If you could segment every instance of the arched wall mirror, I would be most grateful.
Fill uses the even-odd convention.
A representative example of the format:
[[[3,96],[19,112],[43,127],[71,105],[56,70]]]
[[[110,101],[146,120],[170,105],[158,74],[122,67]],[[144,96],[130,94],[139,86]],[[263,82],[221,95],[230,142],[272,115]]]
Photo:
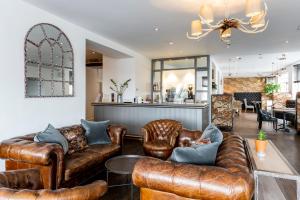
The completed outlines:
[[[34,25],[27,33],[25,41],[25,86],[25,97],[70,97],[74,96],[74,62],[72,45],[66,35],[57,27],[53,25],[45,23]]]

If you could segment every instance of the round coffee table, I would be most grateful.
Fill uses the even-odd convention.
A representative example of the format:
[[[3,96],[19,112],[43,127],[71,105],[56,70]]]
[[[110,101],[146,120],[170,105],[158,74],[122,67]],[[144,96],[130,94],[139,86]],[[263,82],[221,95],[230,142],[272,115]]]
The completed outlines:
[[[138,160],[145,157],[146,156],[134,155],[119,155],[121,156],[117,156],[110,159],[105,162],[105,166],[107,171],[107,185],[109,182],[109,173],[113,173],[123,175],[131,175],[135,165]],[[126,186],[130,186],[131,193],[130,194],[132,200],[133,198],[133,185],[131,176],[130,177],[130,183],[125,184],[113,185],[107,186],[110,187],[115,187]]]

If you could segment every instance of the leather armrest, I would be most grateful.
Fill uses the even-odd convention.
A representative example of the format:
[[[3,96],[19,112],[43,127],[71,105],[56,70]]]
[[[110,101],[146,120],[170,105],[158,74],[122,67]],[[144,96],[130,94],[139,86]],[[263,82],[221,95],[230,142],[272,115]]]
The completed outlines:
[[[61,181],[63,171],[64,161],[64,153],[63,149],[59,144],[47,143],[38,143],[33,141],[28,138],[24,139],[24,136],[19,138],[14,138],[1,142],[0,147],[0,158],[4,159],[8,159],[16,161],[21,162],[38,165],[42,165],[46,166],[52,164],[56,165],[57,171],[57,183],[58,185]]]
[[[143,143],[146,143],[150,141],[150,137],[149,132],[146,128],[141,128],[141,132],[143,136]]]
[[[209,166],[201,166],[185,164],[176,164],[152,158],[146,158],[138,161],[135,166],[132,177],[135,185],[142,188],[147,188],[164,192],[173,193],[182,197],[194,199],[210,200],[215,199],[229,199],[250,200],[252,196],[252,186],[247,178],[251,179],[251,175],[249,174],[232,173],[224,168]]]
[[[37,169],[26,169],[22,170],[14,170],[2,172],[0,174],[0,187],[14,188],[23,189],[31,189],[33,190],[42,189],[43,187],[41,179],[39,170]]]
[[[107,185],[106,182],[102,181],[96,181],[92,183],[91,184],[68,189],[50,190],[20,190],[4,188],[0,188],[0,197],[4,199],[17,200],[21,199],[32,200],[40,199],[47,200],[97,200],[106,193],[107,189]]]
[[[179,144],[177,144],[181,147],[185,147],[193,145],[197,139],[198,140],[202,135],[202,132],[200,131],[194,131],[186,129],[183,129],[179,136]]]
[[[112,141],[112,143],[120,145],[122,148],[123,143],[123,139],[125,134],[127,133],[127,129],[123,126],[119,125],[110,125],[108,128],[108,132],[110,137]]]

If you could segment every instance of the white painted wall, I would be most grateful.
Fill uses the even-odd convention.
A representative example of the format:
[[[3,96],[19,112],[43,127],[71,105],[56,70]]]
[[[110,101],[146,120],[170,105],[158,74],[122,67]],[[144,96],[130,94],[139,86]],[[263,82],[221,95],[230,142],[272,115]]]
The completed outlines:
[[[150,95],[151,79],[151,61],[141,56],[137,56],[136,58],[114,58],[106,56],[103,56],[103,87],[104,101],[111,101],[111,93],[113,92],[110,88],[112,85],[110,79],[113,79],[119,83],[122,83],[128,79],[132,79],[127,90],[125,92],[123,98],[124,101],[133,101],[136,96],[141,96],[145,98],[147,94]],[[115,99],[116,102],[116,96]]]
[[[212,68],[214,68],[214,80],[211,81],[214,81],[217,85],[217,94],[223,94],[224,90],[224,79],[223,72],[221,68],[219,66],[215,61],[214,57],[211,57],[212,63],[211,61],[212,65]]]
[[[132,101],[135,96],[135,66],[134,59],[132,58],[114,58],[106,56],[103,56],[103,87],[104,101],[111,101],[111,93],[114,93],[113,92],[110,88],[110,86],[112,86],[110,79],[114,79],[117,83],[122,83],[129,79],[132,79],[130,83],[129,82],[129,86],[125,92],[123,98],[124,101]],[[117,96],[115,94],[115,102],[116,100]]]
[[[135,77],[136,91],[136,96],[141,96],[145,98],[147,95],[151,95],[151,62],[150,60],[140,56],[140,57],[137,58],[135,62],[136,62],[136,67],[135,71],[136,75]]]
[[[85,52],[86,39],[88,39],[117,50],[133,57],[133,60],[137,57],[142,57],[139,54],[121,45],[73,24],[35,7],[20,0],[12,1],[0,1],[0,22],[1,26],[0,33],[0,56],[1,60],[0,71],[0,95],[0,119],[1,123],[0,130],[0,140],[7,139],[12,137],[42,130],[50,123],[57,127],[75,124],[79,123],[80,119],[85,117]],[[29,28],[36,24],[42,22],[51,23],[61,28],[69,38],[73,46],[75,62],[75,97],[69,98],[44,98],[26,99],[24,89],[24,39]],[[2,161],[0,164],[0,170],[4,170],[4,165]],[[124,69],[121,73],[126,73],[133,70]],[[134,61],[130,61],[132,65],[136,64]],[[129,89],[131,95],[134,89]],[[145,75],[145,77],[150,76],[150,74]],[[121,61],[120,63],[125,62],[129,61]]]
[[[90,67],[86,67],[86,119],[89,120],[94,120],[94,107],[91,105],[96,99],[101,90],[100,85],[101,87],[100,83],[102,82],[102,74],[103,70]]]

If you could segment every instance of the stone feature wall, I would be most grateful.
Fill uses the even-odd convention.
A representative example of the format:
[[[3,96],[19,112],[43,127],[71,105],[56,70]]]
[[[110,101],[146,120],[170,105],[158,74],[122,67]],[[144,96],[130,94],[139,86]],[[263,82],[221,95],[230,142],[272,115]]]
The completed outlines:
[[[222,130],[226,130],[227,131],[232,130],[233,126],[233,96],[231,95],[225,94],[223,95],[212,95],[212,100],[211,98],[212,105],[211,103],[212,115],[212,124],[216,125],[218,127]]]
[[[236,92],[263,92],[264,90],[265,82],[265,78],[257,77],[250,77],[248,78],[225,78],[224,81],[224,93],[234,94]]]

